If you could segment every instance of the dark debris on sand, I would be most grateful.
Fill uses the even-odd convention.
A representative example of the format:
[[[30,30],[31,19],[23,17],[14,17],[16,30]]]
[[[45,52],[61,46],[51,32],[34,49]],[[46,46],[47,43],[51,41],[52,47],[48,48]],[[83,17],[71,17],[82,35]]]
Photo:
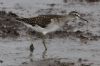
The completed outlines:
[[[80,62],[79,59],[75,61],[71,60],[70,59],[70,62],[68,58],[57,58],[59,59],[55,58],[50,58],[48,59],[40,60],[27,63],[20,65],[21,66],[92,66],[93,64],[93,63],[86,61],[88,62],[84,62],[84,60],[82,58]]]
[[[4,11],[0,11],[0,37],[4,38],[9,37],[16,37],[20,36],[19,32],[17,31],[20,31],[21,25],[22,27],[21,22],[20,24],[17,20],[16,22],[16,18],[18,18],[18,15],[14,14],[16,13],[8,12],[8,13]]]

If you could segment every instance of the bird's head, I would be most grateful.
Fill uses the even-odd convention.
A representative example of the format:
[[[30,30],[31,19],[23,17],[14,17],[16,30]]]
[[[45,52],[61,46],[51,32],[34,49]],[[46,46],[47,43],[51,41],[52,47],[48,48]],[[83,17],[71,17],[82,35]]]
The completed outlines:
[[[67,15],[71,18],[75,18],[80,17],[80,14],[79,13],[75,11],[72,11]]]
[[[88,22],[86,19],[82,18],[80,14],[79,13],[75,11],[71,11],[68,15],[69,18],[72,19],[78,18],[87,22]]]

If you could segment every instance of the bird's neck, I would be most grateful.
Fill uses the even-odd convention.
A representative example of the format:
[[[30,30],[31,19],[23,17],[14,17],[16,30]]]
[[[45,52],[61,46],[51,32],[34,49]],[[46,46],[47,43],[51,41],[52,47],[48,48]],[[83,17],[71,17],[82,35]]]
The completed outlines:
[[[70,20],[72,18],[68,16],[62,16],[64,17],[56,18],[52,19],[51,21],[60,26],[63,26],[65,23],[66,22]]]

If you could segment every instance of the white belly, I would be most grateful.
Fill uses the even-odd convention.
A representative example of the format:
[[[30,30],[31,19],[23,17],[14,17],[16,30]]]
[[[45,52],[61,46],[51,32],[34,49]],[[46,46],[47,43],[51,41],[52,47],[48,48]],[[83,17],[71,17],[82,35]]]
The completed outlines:
[[[29,28],[30,28],[38,32],[40,32],[44,34],[44,35],[50,32],[53,32],[59,29],[61,27],[53,22],[48,25],[46,26],[48,27],[43,28],[37,25],[33,26],[29,24],[25,23],[23,24],[25,25]]]
[[[43,33],[44,35],[50,32],[53,32],[59,29],[59,27],[60,26],[56,25],[49,26],[45,28],[41,28],[40,26],[36,25],[37,26],[33,27],[33,31],[34,29],[35,31]]]
[[[47,31],[44,31],[44,35],[46,33],[57,31],[60,27],[57,25],[51,25],[53,26],[48,26],[48,27],[44,29]]]

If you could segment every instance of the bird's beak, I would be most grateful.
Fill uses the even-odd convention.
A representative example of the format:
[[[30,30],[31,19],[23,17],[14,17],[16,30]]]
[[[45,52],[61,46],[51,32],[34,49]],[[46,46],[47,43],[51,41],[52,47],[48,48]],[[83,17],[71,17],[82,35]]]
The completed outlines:
[[[81,19],[82,20],[86,21],[88,24],[88,20],[85,19],[77,15],[77,17]]]

